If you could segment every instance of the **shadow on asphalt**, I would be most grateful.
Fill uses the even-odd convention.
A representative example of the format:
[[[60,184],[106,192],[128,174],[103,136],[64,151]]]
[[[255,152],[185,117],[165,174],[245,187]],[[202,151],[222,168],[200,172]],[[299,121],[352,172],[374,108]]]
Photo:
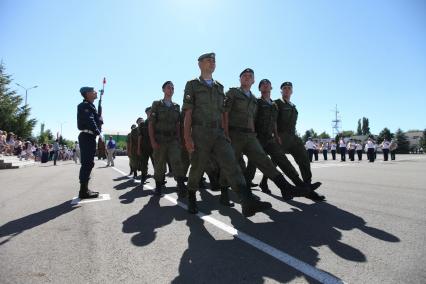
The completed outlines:
[[[70,212],[79,207],[71,205],[69,200],[65,201],[65,202],[50,208],[26,216],[9,222],[0,227],[0,238],[7,236],[9,236],[7,239],[0,242],[0,245],[6,244],[9,240],[23,232],[48,222],[62,215]]]
[[[283,264],[277,260],[249,246],[238,239],[226,240],[216,240],[207,230],[204,225],[204,221],[195,216],[189,215],[181,208],[177,206],[160,207],[159,198],[152,195],[149,201],[138,214],[130,217],[123,222],[123,233],[135,233],[130,240],[136,246],[146,246],[156,240],[156,229],[170,224],[175,220],[181,221],[186,219],[190,234],[188,238],[188,247],[182,256],[179,269],[179,275],[174,279],[173,283],[202,282],[237,282],[264,283],[265,277],[281,282],[287,282],[297,277],[305,277],[308,282],[317,282],[293,268],[284,265],[288,269],[283,269]],[[254,223],[249,219],[243,217],[240,212],[235,209],[219,205],[219,195],[212,195],[209,191],[201,190],[198,205],[200,211],[208,215],[213,211],[219,210],[219,213],[230,218],[232,225],[239,230],[315,267],[321,257],[315,247],[326,246],[338,256],[346,260],[357,262],[366,262],[367,258],[360,248],[353,247],[343,242],[340,230],[347,231],[357,229],[375,239],[388,242],[400,242],[398,237],[377,228],[370,227],[362,218],[326,202],[307,204],[293,200],[287,203],[292,206],[291,211],[285,212],[280,212],[273,209],[264,212],[273,222]],[[127,193],[131,198],[145,197],[152,193],[145,190],[141,191],[134,190]]]

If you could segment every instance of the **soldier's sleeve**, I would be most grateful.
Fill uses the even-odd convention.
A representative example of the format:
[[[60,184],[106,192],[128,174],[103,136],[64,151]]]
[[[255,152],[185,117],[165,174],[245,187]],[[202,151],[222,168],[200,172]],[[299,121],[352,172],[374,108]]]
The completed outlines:
[[[193,109],[194,105],[194,93],[192,83],[191,81],[188,81],[186,84],[184,91],[184,93],[182,109],[184,111],[188,109]]]
[[[235,93],[232,88],[226,93],[224,103],[224,112],[230,112],[231,109],[234,102],[235,97]]]
[[[152,123],[155,123],[157,121],[158,111],[157,104],[155,100],[152,104],[151,109],[151,114],[149,118],[151,119]]]

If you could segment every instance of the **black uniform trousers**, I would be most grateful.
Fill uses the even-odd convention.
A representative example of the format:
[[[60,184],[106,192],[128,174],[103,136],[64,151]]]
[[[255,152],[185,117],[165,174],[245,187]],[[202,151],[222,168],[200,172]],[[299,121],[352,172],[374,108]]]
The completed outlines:
[[[375,153],[374,148],[368,148],[367,153],[369,161],[370,162],[374,162],[375,158]]]
[[[94,166],[94,160],[96,152],[96,136],[88,133],[81,132],[78,137],[80,147],[81,159],[81,166],[80,170],[79,177],[81,183],[88,182],[90,178],[91,171]]]
[[[358,150],[356,151],[358,156],[358,160],[361,161],[362,159],[362,150]]]
[[[346,161],[346,147],[340,147],[341,161]]]
[[[332,158],[334,160],[336,160],[336,150],[331,150]]]
[[[383,149],[384,161],[388,161],[389,151],[389,149]]]
[[[313,161],[314,149],[307,149],[309,160],[311,163]]]

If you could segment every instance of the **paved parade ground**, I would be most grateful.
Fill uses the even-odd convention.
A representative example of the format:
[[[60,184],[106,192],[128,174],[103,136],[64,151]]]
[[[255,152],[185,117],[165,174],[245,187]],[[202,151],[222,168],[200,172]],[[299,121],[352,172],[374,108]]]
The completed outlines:
[[[103,161],[96,161],[90,188],[103,194],[103,198],[92,202],[73,204],[77,202],[79,166],[70,161],[60,162],[56,167],[51,164],[0,171],[0,283],[288,283],[426,283],[426,155],[398,155],[397,161],[383,162],[380,157],[375,163],[359,162],[320,161],[312,163],[314,180],[324,183],[317,191],[327,196],[327,202],[317,203],[301,198],[288,202],[283,202],[276,187],[269,181],[272,195],[267,195],[256,189],[253,193],[274,205],[272,209],[246,219],[241,214],[241,207],[225,208],[219,204],[219,193],[202,189],[197,196],[200,214],[190,215],[184,210],[186,201],[178,202],[173,178],[167,178],[167,189],[161,198],[152,195],[155,182],[151,179],[143,186],[127,178],[129,171],[127,157],[116,157],[115,168],[107,167]],[[258,173],[255,181],[259,182],[262,175]]]

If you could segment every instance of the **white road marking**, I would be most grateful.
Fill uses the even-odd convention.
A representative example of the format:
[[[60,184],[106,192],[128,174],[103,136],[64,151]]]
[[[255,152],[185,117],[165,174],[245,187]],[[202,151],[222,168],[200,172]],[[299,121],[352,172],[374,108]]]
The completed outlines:
[[[87,199],[81,200],[80,198],[76,197],[73,198],[71,202],[72,205],[79,204],[89,203],[103,201],[111,200],[110,195],[108,194],[99,194],[99,197],[97,198],[91,199]]]
[[[267,254],[271,256],[285,264],[322,283],[330,284],[338,283],[340,284],[345,282],[338,278],[328,273],[306,263],[257,239],[247,234],[212,217],[201,212],[196,215],[200,218],[233,236]],[[186,210],[187,210],[187,205],[177,200],[169,194],[165,194],[163,197],[172,203]],[[127,174],[120,170],[114,167],[111,167],[115,170],[125,176],[127,176]],[[143,186],[149,189],[155,189],[151,186],[145,185]]]

